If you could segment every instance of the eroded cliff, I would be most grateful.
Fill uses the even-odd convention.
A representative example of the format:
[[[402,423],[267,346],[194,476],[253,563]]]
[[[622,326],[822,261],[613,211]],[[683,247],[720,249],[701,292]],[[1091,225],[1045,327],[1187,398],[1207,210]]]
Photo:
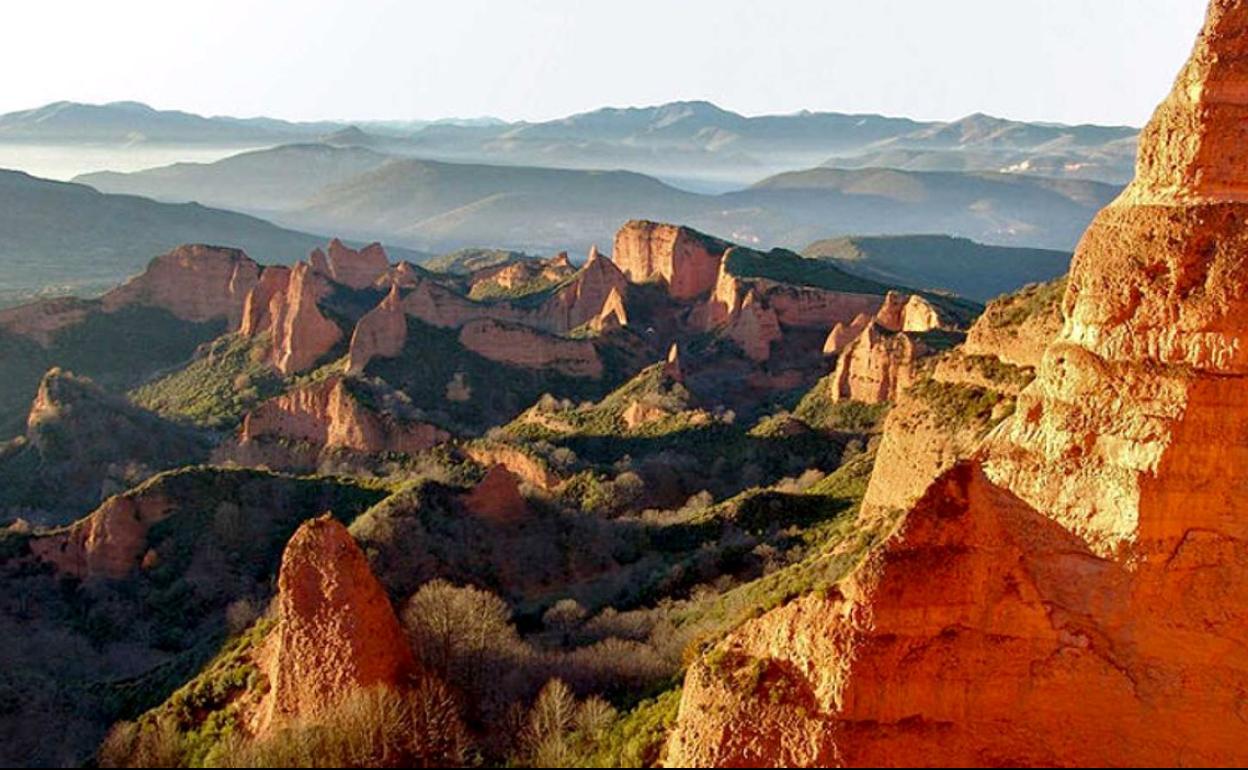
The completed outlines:
[[[1035,381],[1020,393],[1016,413],[991,433],[974,458],[945,470],[863,565],[831,595],[809,595],[742,627],[689,673],[669,762],[680,765],[1229,765],[1248,760],[1243,694],[1248,688],[1248,515],[1241,502],[1248,452],[1235,437],[1248,432],[1245,325],[1248,163],[1242,152],[1248,90],[1248,2],[1215,0],[1191,60],[1143,135],[1137,179],[1090,227],[1075,257],[1063,305],[1064,325],[1043,355]],[[730,675],[743,669],[757,673],[743,686]]]

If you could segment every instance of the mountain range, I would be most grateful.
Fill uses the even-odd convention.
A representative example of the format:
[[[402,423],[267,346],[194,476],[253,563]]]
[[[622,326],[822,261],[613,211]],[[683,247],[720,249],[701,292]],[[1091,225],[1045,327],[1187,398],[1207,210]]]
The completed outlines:
[[[379,237],[415,250],[438,251],[485,245],[533,251],[580,250],[607,241],[618,224],[632,217],[678,219],[724,237],[748,243],[775,243],[794,248],[827,236],[940,232],[1003,245],[1071,249],[1094,212],[1118,194],[1117,186],[1092,181],[987,172],[917,172],[886,169],[812,169],[782,173],[745,188],[721,194],[694,193],[635,172],[433,161],[389,155],[372,148],[303,143],[250,152],[208,164],[186,163],[139,172],[86,174],[75,180],[106,192],[136,194],[172,202],[194,201],[262,216],[284,226],[305,230],[329,229],[357,237]]]
[[[365,146],[396,155],[457,162],[589,169],[625,169],[656,176],[692,189],[720,192],[747,185],[778,172],[826,164],[841,167],[878,166],[883,159],[904,160],[912,170],[1007,171],[1089,179],[1121,184],[1130,179],[1136,129],[1128,127],[1073,126],[1015,121],[976,114],[950,123],[873,115],[807,112],[747,117],[700,100],[636,108],[607,108],[542,122],[509,122],[492,119],[425,121],[323,121],[299,123],[267,118],[204,117],[183,112],[157,110],[131,101],[97,105],[62,102],[0,116],[0,143],[153,145],[178,144],[256,147],[315,140],[350,146]]]

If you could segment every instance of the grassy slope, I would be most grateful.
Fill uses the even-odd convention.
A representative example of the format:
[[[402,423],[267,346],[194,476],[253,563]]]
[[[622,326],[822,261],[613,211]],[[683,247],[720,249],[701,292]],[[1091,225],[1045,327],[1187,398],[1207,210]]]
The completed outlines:
[[[847,237],[817,241],[803,249],[804,256],[835,261],[844,270],[876,281],[952,292],[981,303],[1030,283],[1050,280],[1063,273],[1069,267],[1070,253],[1060,251],[984,245],[967,239],[938,235],[915,235],[911,236]]]

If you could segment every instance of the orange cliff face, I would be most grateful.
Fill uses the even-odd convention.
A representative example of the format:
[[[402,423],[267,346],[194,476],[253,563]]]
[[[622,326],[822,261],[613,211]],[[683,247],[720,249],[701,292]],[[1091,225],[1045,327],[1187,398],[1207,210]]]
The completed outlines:
[[[776,312],[762,301],[754,291],[747,293],[736,312],[731,317],[723,331],[724,336],[735,342],[749,359],[761,363],[770,359],[772,344],[782,339],[783,335]]]
[[[144,272],[95,301],[67,297],[43,300],[0,311],[0,329],[28,338],[45,347],[50,346],[60,331],[83,322],[94,312],[114,313],[126,308],[140,306],[158,308],[181,320],[199,323],[224,320],[230,330],[239,329],[247,299],[259,280],[261,267],[240,250],[201,245],[183,245],[151,261]]]
[[[52,565],[58,572],[81,579],[122,579],[139,567],[147,548],[147,533],[151,527],[168,517],[174,505],[162,496],[132,492],[109,499],[90,515],[61,530],[54,531],[31,542],[31,550],[37,559]]]
[[[551,331],[568,332],[589,323],[600,329],[626,325],[628,320],[625,305],[629,282],[628,278],[613,261],[601,255],[596,247],[591,250],[586,264],[538,310],[538,325]]]
[[[704,309],[706,327],[711,328],[731,321],[743,305],[746,297],[752,293],[774,311],[779,322],[788,327],[802,327],[826,330],[838,323],[851,323],[857,316],[876,314],[881,307],[882,297],[875,295],[850,293],[785,283],[758,277],[743,278],[733,273],[726,259],[719,271],[713,292]]]
[[[460,329],[459,340],[464,347],[492,361],[530,369],[552,369],[568,376],[598,379],[604,375],[604,365],[593,343],[584,339],[572,339],[546,334],[527,326],[484,319],[468,323]]]
[[[152,261],[145,272],[104,296],[102,300],[105,310],[110,312],[121,307],[137,304],[159,307],[184,320],[199,322],[225,318],[232,330],[239,326],[247,296],[259,281],[260,267],[240,250],[200,245],[183,245]]]
[[[268,673],[272,688],[262,717],[268,726],[295,716],[314,714],[329,707],[354,690],[380,685],[403,686],[417,671],[416,662],[384,589],[371,571],[365,556],[343,525],[328,515],[305,522],[290,539],[283,556],[278,581],[278,623],[269,642]]]
[[[246,299],[239,332],[247,337],[270,336],[268,362],[282,374],[294,374],[308,369],[334,348],[343,336],[342,330],[319,310],[318,303],[332,292],[332,286],[324,275],[308,262],[301,262],[292,269],[281,267],[266,268]]]
[[[613,248],[613,258],[620,269],[634,283],[643,283],[659,280],[666,282],[671,297],[682,300],[694,299],[709,292],[715,284],[722,257],[730,245],[685,227],[638,220],[627,222],[617,233]]]
[[[689,674],[668,762],[675,765],[1237,765],[1248,759],[1248,512],[1242,492],[1248,473],[1248,410],[1248,265],[1248,158],[1244,154],[1248,107],[1248,2],[1212,0],[1208,22],[1187,67],[1142,137],[1137,179],[1089,228],[1073,261],[1060,334],[1046,349],[1035,381],[1020,394],[1015,414],[990,434],[973,459],[945,471],[837,593],[805,597],[740,628],[718,650],[719,669],[703,660]],[[732,686],[723,658],[763,671],[753,689]]]
[[[373,243],[358,251],[346,247],[339,239],[333,239],[328,246],[328,254],[323,268],[334,281],[357,290],[371,287],[389,271],[390,267],[388,256],[380,244]]]
[[[378,357],[393,358],[401,353],[407,343],[407,321],[402,306],[398,283],[394,283],[385,299],[374,309],[363,316],[357,324],[350,342],[347,366],[347,372],[353,374],[363,372],[371,360]]]
[[[317,449],[345,449],[371,454],[387,452],[417,453],[450,439],[448,434],[435,426],[418,422],[403,422],[367,409],[352,394],[346,381],[338,375],[319,382],[307,385],[265,402],[247,414],[240,432],[240,449],[245,453],[249,444],[269,438],[303,442]]]
[[[528,506],[520,491],[520,477],[502,464],[497,464],[490,467],[483,479],[471,490],[461,497],[466,509],[473,514],[496,523],[513,523],[527,519],[529,511]]]
[[[889,332],[875,323],[869,323],[854,340],[847,344],[841,351],[833,375],[832,397],[837,401],[852,400],[872,404],[879,404],[894,401],[916,376],[918,362],[932,351],[921,339],[904,332]]]

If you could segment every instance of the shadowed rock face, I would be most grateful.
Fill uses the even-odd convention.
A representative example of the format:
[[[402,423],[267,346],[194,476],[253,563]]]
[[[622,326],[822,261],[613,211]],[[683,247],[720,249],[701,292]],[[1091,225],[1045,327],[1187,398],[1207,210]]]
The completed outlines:
[[[1043,356],[1035,381],[1021,393],[1015,414],[991,434],[975,459],[944,472],[837,597],[808,596],[745,626],[720,648],[763,670],[755,691],[742,693],[705,662],[690,673],[669,760],[674,764],[1007,765],[1224,765],[1248,762],[1248,608],[1248,513],[1242,494],[1248,474],[1248,306],[1248,210],[1244,104],[1248,104],[1248,2],[1215,0],[1192,58],[1144,134],[1137,181],[1094,221],[1076,253],[1064,304],[1064,326]]]
[[[528,516],[528,506],[521,494],[519,487],[520,479],[504,465],[498,464],[490,467],[482,481],[463,497],[464,506],[472,513],[492,521],[501,523],[521,521]]]
[[[407,320],[402,308],[398,283],[394,283],[386,298],[374,309],[363,316],[357,324],[350,343],[347,371],[353,374],[362,372],[373,358],[380,357],[389,358],[398,356],[402,351],[407,340]]]
[[[366,558],[345,527],[328,515],[304,523],[286,546],[278,581],[279,620],[270,662],[272,689],[269,704],[269,722],[302,714],[311,714],[331,706],[353,690],[376,685],[400,685],[417,670],[410,648],[382,586],[371,572]]]

